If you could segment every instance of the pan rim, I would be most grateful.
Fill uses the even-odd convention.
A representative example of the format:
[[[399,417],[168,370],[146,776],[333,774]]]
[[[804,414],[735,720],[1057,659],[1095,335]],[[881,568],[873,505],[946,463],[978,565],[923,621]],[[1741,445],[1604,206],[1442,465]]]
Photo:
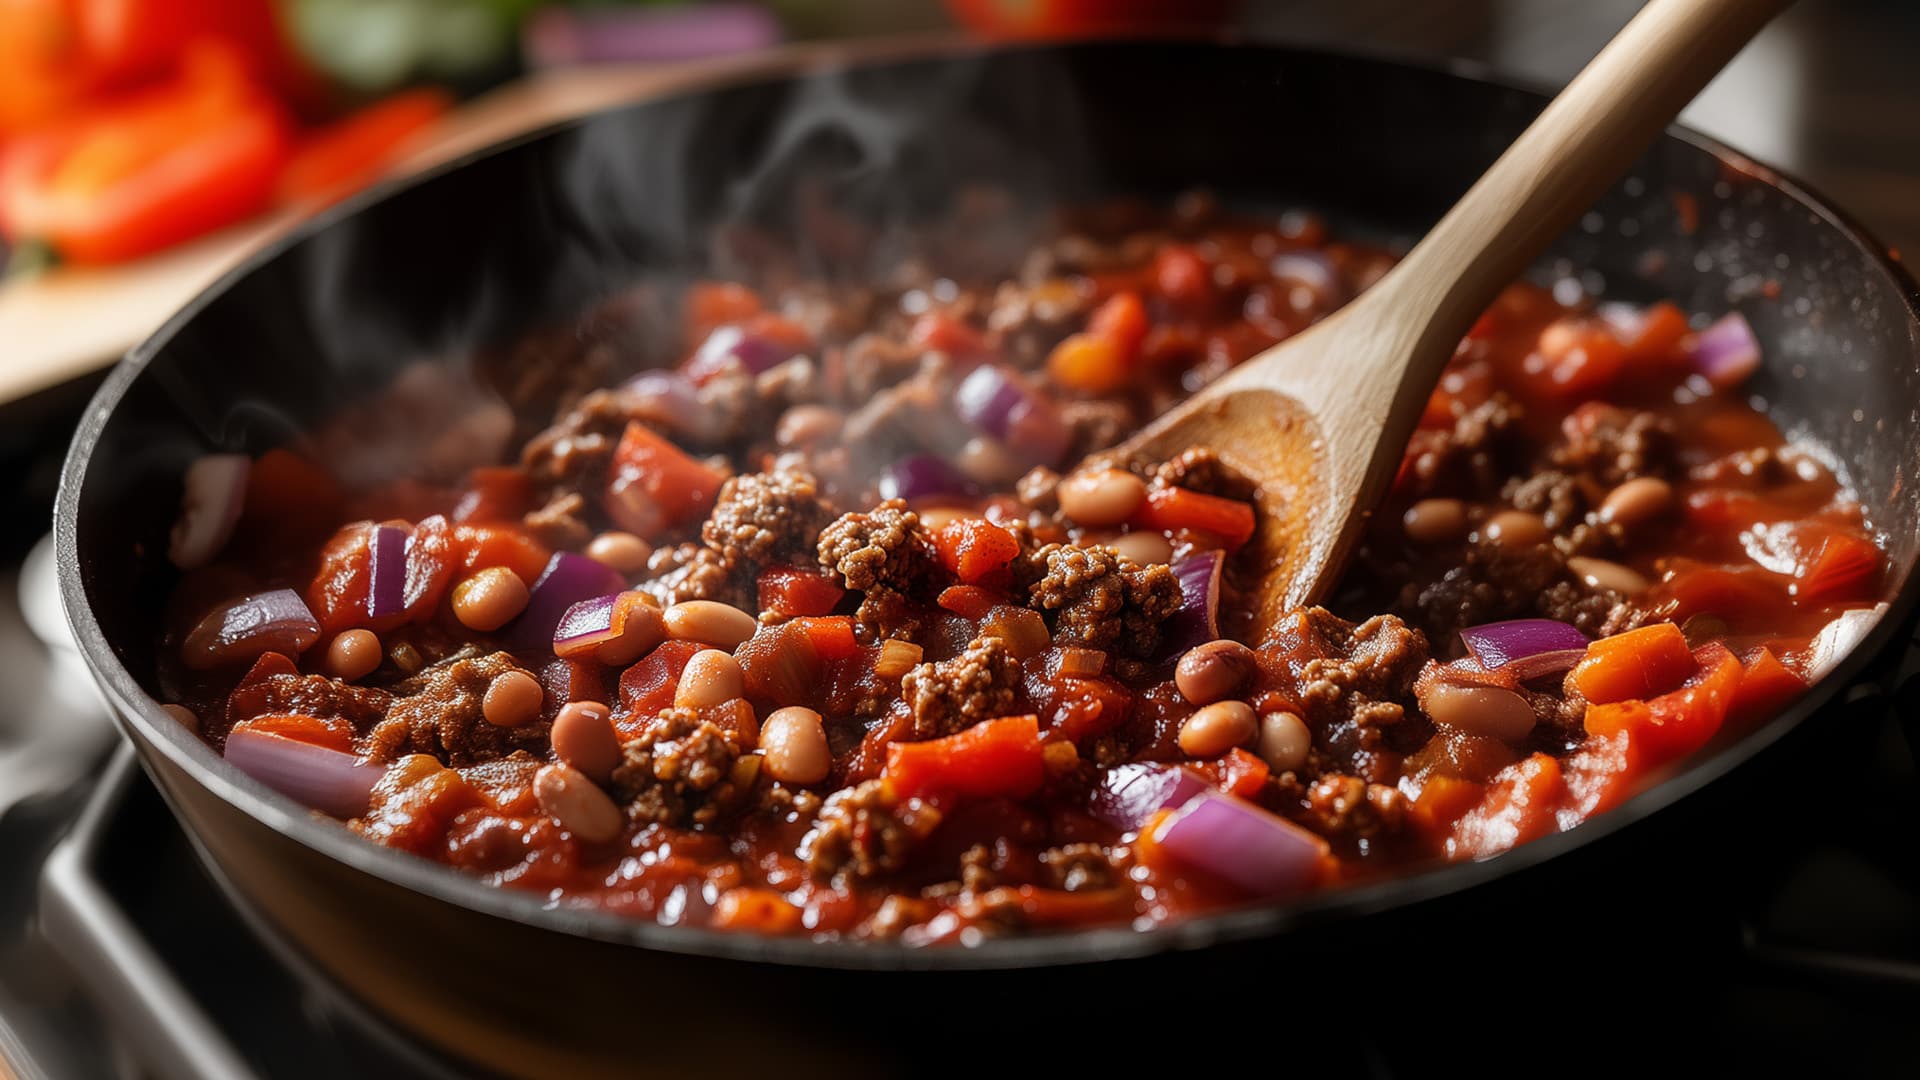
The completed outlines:
[[[1275,936],[1321,921],[1358,917],[1435,900],[1516,873],[1611,836],[1706,786],[1785,736],[1854,682],[1904,627],[1915,603],[1916,566],[1907,566],[1894,586],[1889,609],[1858,647],[1798,702],[1769,721],[1592,820],[1484,861],[1430,865],[1383,881],[1314,893],[1285,902],[1244,906],[1143,930],[1115,927],[996,938],[971,947],[914,948],[894,942],[827,942],[670,926],[593,909],[552,907],[530,893],[490,886],[449,867],[367,842],[336,823],[319,820],[226,764],[209,747],[165,715],[115,653],[91,607],[78,548],[78,510],[88,466],[117,405],[165,346],[207,306],[241,280],[360,208],[477,161],[584,124],[595,116],[709,94],[719,89],[810,77],[823,70],[933,61],[1029,51],[1066,52],[1141,45],[1129,40],[988,46],[942,39],[873,59],[848,59],[845,50],[822,48],[795,50],[781,73],[766,77],[762,64],[724,71],[687,89],[617,104],[468,151],[404,180],[376,187],[288,230],[226,272],[122,358],[94,396],[62,466],[54,525],[60,595],[72,630],[94,679],[111,700],[116,721],[202,788],[254,821],[349,869],[433,899],[534,928],[618,945],[711,959],[847,970],[989,970],[1102,962]],[[1674,124],[1666,134],[1775,189],[1842,235],[1899,288],[1909,322],[1920,341],[1920,291],[1900,259],[1855,220],[1798,179],[1694,130]],[[1378,51],[1211,38],[1206,46],[1408,68],[1540,97],[1540,91],[1471,62],[1414,60]]]

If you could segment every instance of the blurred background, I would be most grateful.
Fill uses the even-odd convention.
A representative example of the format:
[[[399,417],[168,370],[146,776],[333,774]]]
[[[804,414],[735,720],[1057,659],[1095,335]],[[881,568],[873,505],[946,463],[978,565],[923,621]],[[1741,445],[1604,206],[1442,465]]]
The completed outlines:
[[[727,0],[708,3],[589,0],[0,0],[0,403],[19,399],[99,370],[265,236],[369,183],[540,122],[639,92],[649,71],[758,51],[786,42],[947,33],[1007,38],[1192,29],[1485,64],[1506,77],[1550,87],[1565,82],[1640,5],[1639,0]],[[1758,39],[1686,114],[1685,120],[1811,182],[1898,246],[1920,244],[1920,126],[1910,121],[1920,104],[1920,5],[1909,0],[1803,0]],[[1285,102],[1274,102],[1269,130],[1283,138]]]

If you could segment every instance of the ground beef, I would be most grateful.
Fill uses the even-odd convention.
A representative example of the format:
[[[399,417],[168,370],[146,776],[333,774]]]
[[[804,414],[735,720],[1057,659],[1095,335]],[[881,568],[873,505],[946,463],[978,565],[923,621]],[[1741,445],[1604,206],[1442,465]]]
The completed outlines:
[[[821,533],[817,549],[819,563],[841,576],[847,588],[865,594],[856,618],[880,637],[907,636],[914,628],[906,596],[928,574],[933,562],[929,544],[921,534],[919,518],[901,499],[887,500],[870,512],[847,513],[826,527]]]
[[[961,654],[948,660],[921,664],[902,678],[902,695],[912,712],[914,734],[921,739],[951,734],[979,722],[1004,715],[1012,708],[1022,669],[1000,638],[975,638]]]
[[[744,795],[733,774],[742,752],[735,734],[701,718],[694,709],[672,708],[663,711],[640,736],[624,744],[622,763],[613,771],[612,790],[634,821],[684,826],[712,821]]]
[[[1457,416],[1451,429],[1420,428],[1409,442],[1409,454],[1412,459],[1409,482],[1416,495],[1496,490],[1505,471],[1501,463],[1502,454],[1518,433],[1523,409],[1507,395],[1497,392],[1487,400]]]
[[[501,728],[486,721],[481,710],[484,695],[495,676],[521,668],[510,654],[499,652],[481,656],[461,656],[431,666],[394,687],[394,698],[385,718],[371,731],[365,753],[372,761],[389,762],[406,753],[428,754],[449,765],[466,765],[503,757],[517,749],[544,752],[550,724],[540,721],[513,728]]]
[[[1058,486],[1062,478],[1055,470],[1042,466],[1031,469],[1016,483],[1015,492],[1022,505],[1033,511],[1050,516],[1058,512]]]
[[[1307,610],[1305,623],[1318,657],[1305,661],[1298,673],[1299,694],[1307,708],[1309,724],[1322,731],[1338,726],[1377,727],[1398,723],[1405,716],[1402,703],[1411,697],[1413,684],[1429,654],[1425,637],[1392,615],[1375,616],[1356,626],[1317,608]]]
[[[1121,652],[1138,657],[1150,655],[1159,645],[1160,625],[1179,608],[1184,595],[1170,569],[1163,565],[1139,567],[1108,548],[1049,543],[1025,559],[1028,565],[1041,571],[1027,593],[1030,607],[1056,612],[1053,642]]]
[[[686,543],[657,549],[649,557],[647,569],[648,579],[638,586],[661,602],[663,606],[690,600],[714,600],[745,608],[753,605],[721,554],[701,544]]]
[[[1438,581],[1410,583],[1403,589],[1395,608],[1441,639],[1467,627],[1531,613],[1551,585],[1565,576],[1565,560],[1551,543],[1516,548],[1489,541],[1470,546],[1462,563],[1449,569]]]
[[[812,829],[802,838],[796,853],[815,876],[827,879],[843,878],[869,879],[901,868],[913,847],[939,824],[941,814],[933,807],[916,799],[897,806],[885,795],[882,781],[872,780],[835,792],[825,801]]]
[[[629,422],[638,418],[632,399],[616,390],[595,390],[584,395],[555,423],[526,442],[520,458],[538,492],[601,491],[605,485],[612,455]]]
[[[244,691],[245,715],[231,715],[230,719],[237,722],[273,714],[299,714],[323,719],[340,718],[350,723],[356,732],[366,732],[384,717],[392,699],[390,694],[377,688],[359,686],[321,675],[276,674],[246,682]],[[241,701],[244,695],[236,693],[233,700]]]
[[[1562,428],[1566,441],[1553,448],[1551,462],[1561,470],[1586,476],[1606,490],[1642,475],[1663,475],[1672,469],[1677,441],[1672,421],[1650,411],[1625,409],[1594,401],[1580,407],[1563,421]]]
[[[1583,486],[1575,476],[1556,470],[1544,470],[1525,478],[1515,477],[1508,480],[1501,490],[1501,497],[1515,509],[1539,515],[1554,532],[1564,532],[1584,519],[1588,506],[1588,499]]]
[[[1069,433],[1069,459],[1081,459],[1114,446],[1141,427],[1141,421],[1131,404],[1121,400],[1102,399],[1094,401],[1074,401],[1065,403],[1061,409],[1061,422]]]
[[[870,401],[881,392],[905,381],[919,369],[922,350],[884,334],[866,333],[852,340],[841,353],[846,400],[860,402]]]
[[[1331,772],[1319,778],[1308,788],[1306,815],[1310,826],[1336,844],[1349,845],[1357,841],[1366,841],[1397,831],[1404,823],[1407,803],[1404,795],[1392,786],[1367,782],[1361,777]]]
[[[1115,859],[1112,851],[1101,843],[1081,842],[1048,849],[1040,854],[1039,860],[1047,873],[1047,884],[1054,888],[1072,892],[1109,888],[1118,883],[1125,863]]]
[[[1599,637],[1617,608],[1625,607],[1624,598],[1610,590],[1594,589],[1570,580],[1562,580],[1548,587],[1538,598],[1537,608],[1541,616],[1572,624],[1591,637]]]
[[[995,292],[987,319],[988,330],[997,336],[1003,352],[1014,365],[1029,369],[1040,367],[1053,347],[1077,327],[1088,302],[1080,290],[1059,278],[1030,284],[1006,281]]]
[[[563,550],[578,550],[584,547],[592,537],[594,531],[587,521],[588,505],[584,497],[577,492],[562,492],[554,495],[544,506],[525,515],[522,524],[540,542],[551,548]]]
[[[792,561],[810,556],[815,550],[818,535],[830,515],[813,476],[803,470],[743,474],[730,478],[721,487],[714,507],[700,534],[706,545],[720,556],[722,565],[734,572],[749,572],[772,563]]]
[[[1252,501],[1256,487],[1249,479],[1227,464],[1209,447],[1191,447],[1154,469],[1152,480],[1159,487],[1178,487],[1242,501]]]

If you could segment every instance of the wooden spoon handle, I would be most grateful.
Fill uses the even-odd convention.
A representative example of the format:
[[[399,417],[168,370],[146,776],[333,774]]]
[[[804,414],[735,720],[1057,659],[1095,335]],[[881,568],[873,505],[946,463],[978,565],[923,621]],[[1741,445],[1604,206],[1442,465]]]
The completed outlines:
[[[1504,287],[1517,278],[1544,249],[1609,187],[1752,36],[1792,0],[1652,0],[1576,77],[1369,297],[1379,300],[1370,317],[1389,320],[1409,336],[1373,356],[1410,357],[1431,371],[1392,372],[1393,383],[1430,388],[1455,344]]]

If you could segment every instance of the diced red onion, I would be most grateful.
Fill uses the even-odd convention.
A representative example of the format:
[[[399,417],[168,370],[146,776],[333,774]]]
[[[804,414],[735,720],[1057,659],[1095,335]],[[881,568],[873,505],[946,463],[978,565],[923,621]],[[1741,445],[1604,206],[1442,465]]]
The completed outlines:
[[[1067,450],[1070,434],[1053,403],[1044,396],[1028,391],[1006,369],[994,364],[982,364],[967,375],[955,390],[955,407],[959,416],[975,429],[1002,442],[1031,465],[1056,465]]]
[[[251,469],[251,459],[241,454],[210,454],[193,461],[184,474],[180,511],[170,535],[169,558],[181,570],[197,569],[210,563],[230,539],[244,508],[244,500]]]
[[[580,10],[547,4],[530,15],[523,27],[522,46],[528,66],[539,68],[584,64],[686,60],[753,51],[776,44],[782,39],[779,21],[761,5],[722,2],[709,5],[678,4],[663,8]]]
[[[290,589],[280,589],[247,596],[208,614],[188,634],[182,646],[182,661],[198,671],[252,660],[269,651],[297,656],[318,641],[322,628],[300,596]]]
[[[1505,669],[1522,681],[1571,668],[1584,656],[1591,639],[1570,624],[1555,620],[1534,618],[1510,620],[1462,629],[1461,636],[1468,651],[1486,671]]]
[[[406,606],[408,531],[397,526],[381,525],[375,527],[369,542],[370,555],[369,582],[366,611],[370,618],[379,619],[401,614]]]
[[[575,604],[612,594],[618,594],[625,586],[624,578],[609,566],[580,554],[562,551],[554,554],[531,589],[527,607],[511,626],[508,636],[516,647],[528,649],[551,644],[563,617]]]
[[[1173,564],[1172,570],[1181,587],[1183,598],[1181,606],[1165,623],[1164,639],[1168,653],[1179,653],[1219,638],[1218,613],[1222,556],[1219,551],[1209,551],[1189,556]]]
[[[1298,891],[1312,882],[1329,847],[1322,838],[1250,803],[1215,791],[1204,791],[1187,802],[1156,829],[1153,838],[1168,855],[1260,896],[1278,896]]]
[[[1134,831],[1141,827],[1160,809],[1179,806],[1209,788],[1204,778],[1184,767],[1152,763],[1130,763],[1110,768],[1092,793],[1089,808],[1093,817],[1123,831]]]
[[[1346,300],[1346,293],[1337,269],[1329,258],[1321,252],[1309,250],[1296,250],[1279,253],[1270,260],[1269,269],[1273,277],[1306,286],[1325,303],[1337,304]]]
[[[1883,602],[1871,608],[1856,609],[1845,611],[1820,630],[1810,646],[1807,675],[1810,683],[1822,679],[1838,666],[1840,662],[1860,644],[1888,609],[1888,604]]]
[[[1718,389],[1728,389],[1739,386],[1759,368],[1761,360],[1759,344],[1750,324],[1740,313],[1733,311],[1694,336],[1691,360],[1697,370]]]
[[[735,325],[724,325],[713,330],[684,367],[685,375],[695,383],[702,382],[723,370],[732,362],[738,362],[749,374],[758,375],[791,358],[795,353],[791,346],[768,337],[749,333]]]
[[[627,631],[629,614],[636,605],[648,602],[642,594],[631,589],[575,603],[563,615],[553,633],[553,648],[556,655],[565,658],[587,655],[601,646],[620,638]]]
[[[950,496],[970,496],[978,494],[978,487],[943,458],[922,454],[901,459],[883,470],[875,484],[882,499],[900,498],[910,500],[927,497]]]
[[[269,733],[241,729],[230,734],[225,744],[224,758],[256,780],[308,807],[345,820],[367,813],[371,791],[385,773],[382,767],[357,761],[353,755]]]
[[[654,369],[640,373],[626,382],[621,389],[632,418],[646,420],[672,427],[686,428],[701,410],[697,391],[690,379],[683,372]]]

